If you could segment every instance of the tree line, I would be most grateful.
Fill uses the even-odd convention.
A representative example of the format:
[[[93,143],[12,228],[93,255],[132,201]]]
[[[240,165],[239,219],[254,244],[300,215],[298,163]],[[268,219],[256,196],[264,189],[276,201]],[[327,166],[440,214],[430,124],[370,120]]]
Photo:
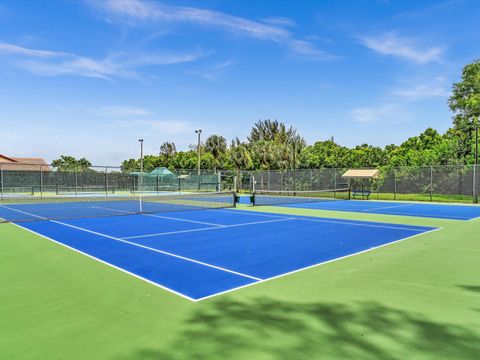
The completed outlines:
[[[249,170],[255,169],[268,170],[289,170],[307,168],[341,168],[452,165],[475,164],[475,131],[478,126],[480,114],[480,59],[465,66],[462,72],[461,81],[453,84],[452,93],[447,103],[452,112],[453,124],[443,135],[432,128],[428,128],[417,136],[411,137],[398,146],[393,144],[382,147],[363,144],[350,148],[338,144],[332,140],[318,141],[308,146],[296,129],[277,120],[266,119],[255,122],[246,140],[234,139],[229,143],[222,135],[211,135],[200,146],[200,169]],[[175,144],[171,142],[165,142],[160,146],[158,155],[144,155],[143,162],[144,171],[150,171],[157,167],[165,167],[171,169],[197,169],[197,147],[192,145],[188,151],[177,151]],[[129,159],[122,162],[121,168],[123,172],[139,171],[140,167],[140,159]]]

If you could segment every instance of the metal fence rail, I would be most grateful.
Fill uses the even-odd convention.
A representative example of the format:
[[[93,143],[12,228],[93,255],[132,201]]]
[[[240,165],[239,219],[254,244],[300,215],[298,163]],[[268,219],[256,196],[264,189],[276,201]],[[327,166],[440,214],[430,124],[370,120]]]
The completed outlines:
[[[119,167],[98,167],[92,166],[86,169],[74,171],[63,171],[55,167],[44,165],[24,165],[22,170],[22,164],[0,164],[0,194],[33,195],[80,195],[88,193],[103,193],[107,195],[117,193],[127,193],[147,191],[159,192],[164,191],[220,191],[220,181],[219,174],[212,171],[203,171],[199,176],[196,170],[179,170],[166,175],[135,172],[122,172]]]
[[[442,201],[455,202],[477,202],[480,191],[480,171],[476,165],[462,165],[382,168],[378,179],[367,181],[342,179],[342,174],[348,169],[338,168],[308,169],[280,171],[264,171],[202,170],[200,175],[194,170],[172,170],[172,174],[160,175],[137,172],[124,172],[118,167],[90,167],[81,171],[62,171],[55,167],[43,165],[25,165],[25,169],[19,164],[0,163],[0,194],[21,194],[36,195],[102,193],[109,194],[145,191],[208,191],[231,190],[248,193],[259,190],[302,191],[332,189],[350,187],[354,189],[363,185],[371,191],[371,198],[387,200]]]
[[[372,198],[382,200],[444,201],[449,202],[472,202],[477,203],[480,190],[480,174],[476,165],[454,165],[450,166],[404,167],[387,168],[381,169],[379,178],[366,181],[355,179],[347,180],[342,178],[342,174],[348,169],[340,168],[334,169],[330,168],[289,171],[256,171],[250,172],[254,182],[253,187],[258,190],[300,191],[305,190],[320,190],[350,187],[354,189],[362,186],[370,190]]]

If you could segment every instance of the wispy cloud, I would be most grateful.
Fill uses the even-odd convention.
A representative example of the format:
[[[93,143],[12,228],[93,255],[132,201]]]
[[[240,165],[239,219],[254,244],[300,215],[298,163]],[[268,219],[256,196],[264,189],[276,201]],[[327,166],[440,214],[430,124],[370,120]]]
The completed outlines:
[[[430,86],[421,84],[408,88],[400,88],[392,90],[392,95],[406,98],[411,100],[415,100],[424,98],[439,97],[448,97],[450,93],[445,87],[437,85],[438,86]]]
[[[206,68],[200,70],[196,69],[191,69],[186,71],[186,73],[202,78],[211,82],[217,81],[225,72],[226,69],[233,66],[238,63],[232,60],[228,60],[223,62],[212,65]]]
[[[360,107],[352,110],[350,114],[354,122],[369,124],[382,122],[383,123],[391,123],[389,124],[407,122],[411,120],[412,116],[410,113],[398,105],[396,104],[383,104],[378,106],[374,106]]]
[[[150,114],[150,112],[144,109],[128,106],[106,106],[91,110],[95,113],[99,115],[112,116],[145,116]]]
[[[409,60],[419,64],[423,64],[441,61],[443,54],[445,50],[443,46],[422,46],[418,45],[419,41],[408,37],[400,37],[393,32],[389,32],[376,36],[366,36],[360,38],[361,43],[370,49],[382,55],[386,55],[393,56]]]
[[[25,48],[17,45],[6,43],[0,43],[0,54],[12,54],[28,56],[29,57],[44,58],[66,57],[70,56],[69,54],[62,52],[51,51],[45,50],[38,50]]]
[[[169,23],[191,23],[223,30],[239,36],[244,36],[256,39],[275,42],[286,47],[297,54],[313,60],[326,60],[334,58],[334,56],[320,49],[310,42],[295,37],[292,32],[284,27],[295,25],[291,20],[283,18],[269,18],[261,22],[216,11],[190,7],[171,6],[159,2],[135,0],[106,0],[102,1],[92,0],[86,0],[87,4],[104,12],[110,21],[121,20],[131,23],[155,23],[160,26]]]
[[[8,43],[0,43],[0,54],[13,56],[17,58],[14,64],[19,66],[35,74],[45,76],[72,75],[105,79],[110,79],[116,77],[126,77],[133,78],[137,77],[135,70],[142,67],[149,66],[169,65],[192,62],[209,55],[200,50],[196,50],[189,53],[178,54],[174,53],[136,54],[128,54],[122,53],[109,55],[102,59],[96,59],[69,53],[46,50],[31,49]]]
[[[163,134],[175,134],[192,133],[195,127],[188,122],[179,120],[139,120],[131,121],[122,120],[118,121],[115,121],[111,123],[112,126],[119,127],[134,128],[137,130],[157,131]]]
[[[270,17],[266,18],[262,18],[261,21],[268,24],[276,26],[287,27],[292,27],[296,26],[296,22],[293,20],[288,18],[282,17]]]

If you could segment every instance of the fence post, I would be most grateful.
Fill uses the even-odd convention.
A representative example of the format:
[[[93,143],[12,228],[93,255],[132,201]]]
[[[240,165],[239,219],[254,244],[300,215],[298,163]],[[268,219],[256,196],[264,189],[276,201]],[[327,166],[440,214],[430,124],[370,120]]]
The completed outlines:
[[[473,193],[472,191],[473,197],[473,203],[478,203],[477,185],[477,164],[474,164],[473,167]]]
[[[4,165],[0,164],[0,186],[1,198],[3,201],[4,189],[4,179],[3,166]]]
[[[334,198],[336,198],[337,180],[337,170],[338,169],[334,168]]]
[[[108,167],[105,167],[105,191],[107,197],[108,195]]]
[[[217,191],[222,191],[222,171],[218,171],[217,175],[218,177]]]
[[[396,200],[397,189],[397,185],[396,174],[395,169],[391,170],[393,171],[394,181],[394,200]]]
[[[76,169],[74,172],[74,180],[75,192],[75,196],[79,195],[78,194],[78,174]]]
[[[434,201],[433,200],[433,166],[430,166],[430,202]]]
[[[43,196],[43,192],[44,188],[43,183],[43,172],[41,164],[40,167],[40,193],[42,198]]]

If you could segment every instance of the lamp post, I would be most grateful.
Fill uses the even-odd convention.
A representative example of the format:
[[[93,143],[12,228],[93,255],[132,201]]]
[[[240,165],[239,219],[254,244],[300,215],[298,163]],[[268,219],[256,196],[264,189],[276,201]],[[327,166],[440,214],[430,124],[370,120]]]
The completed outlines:
[[[196,132],[198,136],[197,147],[197,158],[198,156],[197,165],[197,174],[200,176],[201,155],[201,151],[200,147],[201,141],[201,134],[202,130],[200,129],[194,131]]]
[[[194,131],[198,134],[197,149],[197,165],[198,185],[198,191],[200,191],[201,185],[201,169],[200,171],[201,164],[201,151],[200,147],[201,141],[201,134],[202,130],[200,129]]]
[[[143,173],[143,143],[144,139],[140,139],[138,140],[140,143],[140,172]]]
[[[139,189],[137,190],[142,190],[143,188],[143,142],[144,140],[142,139],[137,140],[140,142],[140,177],[138,185]]]

